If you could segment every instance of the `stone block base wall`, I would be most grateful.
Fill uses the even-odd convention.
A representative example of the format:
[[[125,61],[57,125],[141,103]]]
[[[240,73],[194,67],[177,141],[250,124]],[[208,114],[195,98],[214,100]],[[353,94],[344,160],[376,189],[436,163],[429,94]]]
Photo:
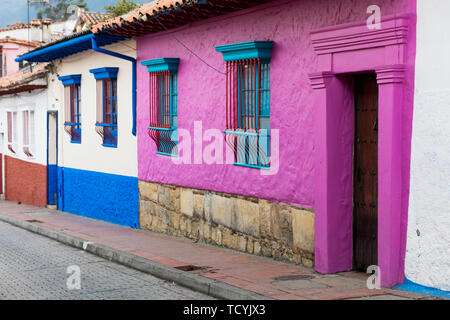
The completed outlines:
[[[266,200],[249,197],[147,182],[139,181],[140,205],[140,224],[141,228],[172,235],[185,237],[257,255],[272,257],[278,260],[290,261],[310,267],[314,266],[314,215],[312,211],[285,204],[270,202]]]

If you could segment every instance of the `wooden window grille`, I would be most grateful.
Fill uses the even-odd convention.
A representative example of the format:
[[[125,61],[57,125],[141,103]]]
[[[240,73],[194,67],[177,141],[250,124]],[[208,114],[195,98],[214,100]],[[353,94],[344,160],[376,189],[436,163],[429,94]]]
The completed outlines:
[[[102,138],[103,142],[103,146],[113,147],[117,147],[118,135],[118,114],[117,91],[117,79],[106,78],[106,79],[97,80],[97,102],[96,125],[96,131]]]
[[[259,168],[266,168],[270,167],[270,137],[269,133],[270,127],[270,64],[261,61],[261,59],[243,59],[245,60],[228,61],[226,67],[226,125],[225,138],[227,143],[233,151],[235,156],[235,164],[245,166]]]
[[[177,112],[177,72],[171,71],[161,71],[157,72],[150,72],[150,98],[149,105],[150,121],[148,129],[149,135],[155,143],[157,147],[157,153],[164,155],[175,156],[178,154],[177,145],[178,141],[177,132],[178,123]]]
[[[64,125],[65,127],[65,131],[70,135],[72,143],[81,143],[81,106],[80,89],[80,85],[76,84],[64,86],[65,116],[65,121]]]

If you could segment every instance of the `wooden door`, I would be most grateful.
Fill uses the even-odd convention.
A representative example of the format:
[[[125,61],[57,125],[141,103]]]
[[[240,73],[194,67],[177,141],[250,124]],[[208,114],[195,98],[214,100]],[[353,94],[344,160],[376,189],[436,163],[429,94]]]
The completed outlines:
[[[355,75],[355,135],[354,158],[354,178],[353,241],[354,247],[353,252],[354,268],[360,270],[366,271],[368,266],[373,265],[377,265],[378,199],[378,87],[375,74]]]

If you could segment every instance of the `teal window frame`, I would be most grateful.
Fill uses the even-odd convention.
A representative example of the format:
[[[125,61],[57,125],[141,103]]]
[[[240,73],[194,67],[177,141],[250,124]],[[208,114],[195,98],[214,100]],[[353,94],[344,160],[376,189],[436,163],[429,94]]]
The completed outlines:
[[[232,127],[224,131],[225,135],[232,137],[233,141],[232,145],[235,153],[235,164],[233,165],[259,169],[270,169],[270,65],[271,53],[274,43],[271,41],[252,41],[215,47],[216,51],[222,53],[225,62],[227,62],[227,81],[232,80],[236,80],[234,75],[228,78],[230,72],[234,72],[237,76],[236,87],[235,89],[238,94],[237,99],[237,120]],[[247,121],[251,123],[254,121],[254,125],[248,126]],[[250,75],[250,79],[246,79],[245,74]],[[249,149],[256,150],[256,152]]]
[[[157,80],[150,84],[150,94],[158,90],[158,106],[156,106],[159,117],[152,118],[148,127],[150,137],[154,140],[157,148],[156,154],[164,156],[178,157],[178,74],[179,58],[161,58],[159,59],[141,61],[141,65],[145,66],[151,77]],[[170,107],[169,114],[169,123],[164,119],[167,102],[169,102]],[[150,109],[156,107],[150,103]],[[156,110],[150,110],[150,114],[154,113]],[[167,88],[167,81],[169,84],[169,88]],[[169,79],[165,78],[169,75]],[[150,101],[154,97],[150,97]]]

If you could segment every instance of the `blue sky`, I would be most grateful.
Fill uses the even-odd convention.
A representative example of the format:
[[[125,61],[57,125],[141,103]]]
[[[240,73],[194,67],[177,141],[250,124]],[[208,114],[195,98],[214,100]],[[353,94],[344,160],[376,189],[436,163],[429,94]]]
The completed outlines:
[[[0,0],[0,27],[4,27],[8,25],[13,24],[16,22],[27,22],[27,0]],[[118,0],[86,0],[90,11],[103,11],[104,6],[109,5],[115,4]],[[31,15],[31,19],[35,18],[36,10],[32,10]],[[141,1],[142,4],[149,1]]]

